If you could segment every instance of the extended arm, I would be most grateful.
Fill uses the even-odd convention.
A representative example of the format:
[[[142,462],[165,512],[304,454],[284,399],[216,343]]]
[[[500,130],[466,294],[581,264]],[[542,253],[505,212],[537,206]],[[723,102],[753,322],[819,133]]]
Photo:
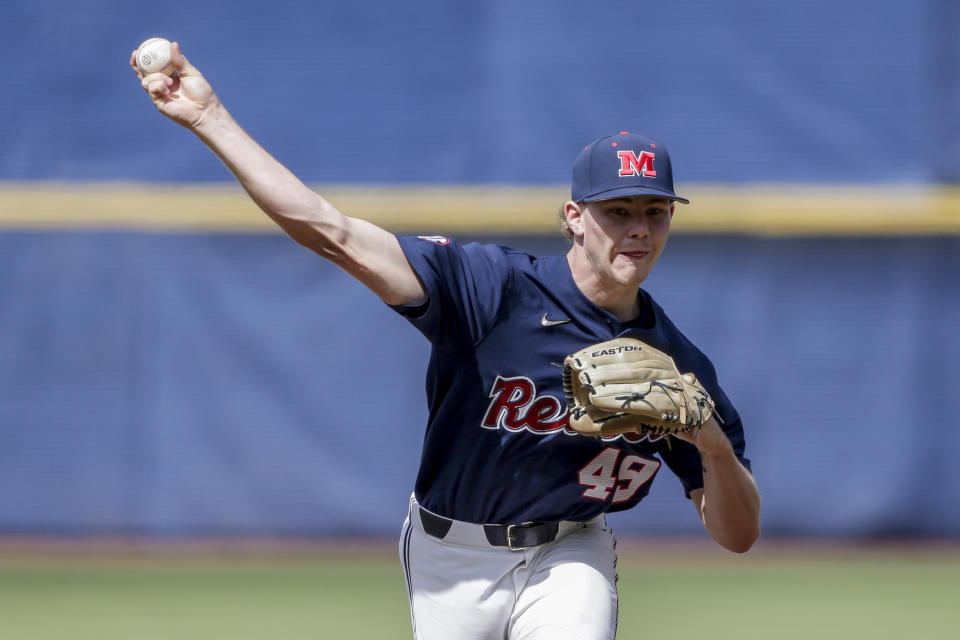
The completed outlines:
[[[694,444],[700,453],[703,468],[704,488],[691,491],[691,498],[706,529],[719,544],[732,551],[740,553],[749,550],[760,534],[760,517],[761,500],[758,488],[751,473],[741,464],[734,453],[731,443],[712,417],[700,430],[676,436]]]
[[[246,133],[224,108],[204,76],[181,54],[178,43],[171,46],[173,64],[179,72],[176,78],[157,73],[142,77],[132,56],[131,65],[156,106],[164,115],[192,131],[221,159],[260,208],[297,242],[335,263],[368,287],[388,304],[414,304],[427,299],[423,287],[404,255],[394,235],[368,222],[343,215],[335,207],[309,188]]]

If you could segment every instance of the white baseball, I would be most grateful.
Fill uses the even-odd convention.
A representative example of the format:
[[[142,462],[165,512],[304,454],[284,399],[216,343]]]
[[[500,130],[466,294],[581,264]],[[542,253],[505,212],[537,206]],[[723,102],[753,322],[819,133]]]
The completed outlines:
[[[138,48],[136,54],[136,65],[144,76],[153,73],[163,73],[169,76],[174,73],[175,68],[171,60],[170,41],[163,38],[155,37],[144,41]]]

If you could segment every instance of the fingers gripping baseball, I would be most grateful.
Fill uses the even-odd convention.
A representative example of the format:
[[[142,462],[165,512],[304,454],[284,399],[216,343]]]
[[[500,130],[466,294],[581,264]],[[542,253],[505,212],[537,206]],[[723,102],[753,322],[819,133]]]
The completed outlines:
[[[143,87],[159,111],[177,123],[189,128],[193,128],[199,125],[212,108],[219,103],[212,88],[200,72],[188,60],[181,51],[178,43],[174,42],[170,46],[170,59],[173,69],[170,76],[162,72],[146,73],[137,65],[137,50],[132,53],[130,63],[133,70],[140,80]]]

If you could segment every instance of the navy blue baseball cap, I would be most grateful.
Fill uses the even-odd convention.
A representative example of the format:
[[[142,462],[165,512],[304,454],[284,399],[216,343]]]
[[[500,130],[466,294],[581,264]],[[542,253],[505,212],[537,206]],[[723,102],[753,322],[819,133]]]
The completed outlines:
[[[641,195],[666,197],[687,204],[688,200],[677,195],[674,190],[671,161],[665,147],[655,139],[625,132],[600,138],[586,147],[579,155],[573,167],[571,197],[574,202],[589,202],[614,198]]]

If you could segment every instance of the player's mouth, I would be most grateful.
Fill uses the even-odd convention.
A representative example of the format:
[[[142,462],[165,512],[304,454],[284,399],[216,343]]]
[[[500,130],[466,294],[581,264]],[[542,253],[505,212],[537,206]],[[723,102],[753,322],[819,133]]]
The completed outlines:
[[[647,250],[636,250],[634,251],[621,251],[620,254],[625,256],[631,259],[638,260],[646,258],[651,252]]]

